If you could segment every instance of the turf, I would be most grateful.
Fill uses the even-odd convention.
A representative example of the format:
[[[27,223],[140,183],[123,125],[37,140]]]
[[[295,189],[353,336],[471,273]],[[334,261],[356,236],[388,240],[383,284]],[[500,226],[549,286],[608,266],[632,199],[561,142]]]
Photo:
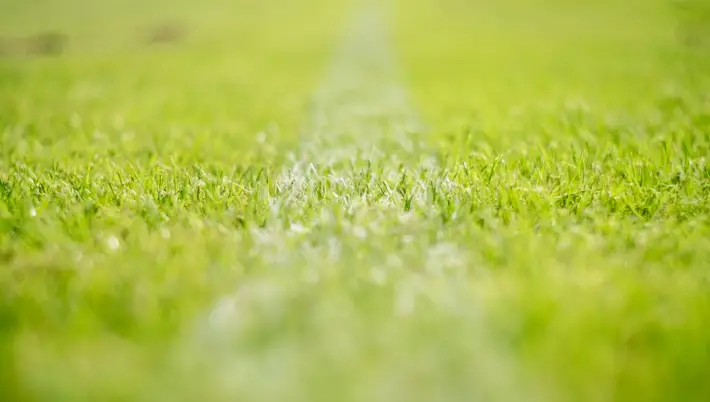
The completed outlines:
[[[415,401],[706,401],[710,395],[710,166],[710,67],[707,4],[701,0],[678,3],[662,0],[560,2],[552,0],[479,2],[419,0],[376,3],[385,31],[348,29],[362,1],[265,1],[145,2],[69,0],[0,1],[0,37],[15,38],[53,30],[67,35],[66,46],[59,55],[26,55],[8,48],[0,60],[0,390],[2,400]],[[161,44],[148,43],[146,31],[167,22],[183,27],[186,35]]]

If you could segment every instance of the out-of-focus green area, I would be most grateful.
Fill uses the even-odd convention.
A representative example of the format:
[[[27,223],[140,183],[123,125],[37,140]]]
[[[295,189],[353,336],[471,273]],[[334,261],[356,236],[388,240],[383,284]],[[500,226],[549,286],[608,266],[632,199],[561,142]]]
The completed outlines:
[[[710,393],[710,296],[707,272],[710,264],[710,171],[706,159],[710,151],[709,9],[706,1],[394,0],[389,2],[253,0],[166,1],[0,0],[0,401],[169,401],[356,401],[706,401]],[[336,98],[356,116],[341,117],[335,107],[317,109],[312,102],[336,61],[350,60],[339,52],[351,16],[364,6],[380,9],[391,36],[390,50],[403,86],[428,130],[410,133],[416,151],[360,131],[373,106]],[[348,143],[324,142],[320,164],[296,159],[312,121],[354,121],[340,131],[371,140],[367,151]],[[395,117],[379,116],[384,124],[403,123]]]
[[[696,60],[692,67],[687,65],[692,54],[708,50],[684,44],[685,35],[696,28],[681,18],[685,14],[697,15],[700,3],[682,9],[673,2],[662,0],[638,1],[589,1],[563,2],[551,0],[533,0],[511,1],[421,1],[416,8],[402,4],[396,14],[401,29],[397,32],[401,53],[405,61],[410,81],[428,118],[441,129],[475,121],[495,129],[515,129],[517,136],[498,136],[500,141],[517,140],[530,120],[538,120],[567,107],[594,108],[595,112],[628,114],[654,110],[661,98],[701,93],[707,90],[707,78],[702,88],[689,88],[688,67],[697,75],[704,69]]]
[[[15,40],[46,34],[62,34],[63,42],[60,56],[26,55],[16,50],[2,59],[0,83],[2,118],[11,128],[3,131],[4,151],[20,158],[55,159],[65,155],[75,158],[109,157],[150,159],[151,155],[204,161],[217,159],[232,161],[249,157],[256,133],[271,127],[270,137],[278,136],[278,126],[291,127],[302,117],[302,110],[323,70],[331,51],[342,13],[339,6],[304,3],[213,0],[198,4],[188,1],[44,1],[4,1],[0,34],[9,53]]]

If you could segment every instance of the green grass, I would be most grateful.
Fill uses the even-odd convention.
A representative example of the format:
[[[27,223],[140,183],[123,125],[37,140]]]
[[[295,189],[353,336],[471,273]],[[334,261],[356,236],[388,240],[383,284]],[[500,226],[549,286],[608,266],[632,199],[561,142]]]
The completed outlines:
[[[683,6],[661,0],[627,2],[528,0],[519,2],[395,1],[383,7],[403,81],[427,129],[410,135],[418,145],[405,151],[389,126],[378,136],[351,130],[382,152],[334,154],[348,146],[346,135],[304,154],[315,166],[295,169],[291,160],[307,138],[313,98],[356,4],[321,0],[275,1],[140,2],[69,0],[1,1],[0,36],[16,37],[54,28],[68,35],[68,48],[59,56],[0,58],[0,395],[3,400],[87,401],[91,400],[428,401],[706,401],[710,395],[710,168],[710,88],[708,40],[684,41],[687,31],[702,38],[703,1],[694,0]],[[188,36],[179,43],[151,47],[142,39],[146,28],[169,20],[183,21]]]

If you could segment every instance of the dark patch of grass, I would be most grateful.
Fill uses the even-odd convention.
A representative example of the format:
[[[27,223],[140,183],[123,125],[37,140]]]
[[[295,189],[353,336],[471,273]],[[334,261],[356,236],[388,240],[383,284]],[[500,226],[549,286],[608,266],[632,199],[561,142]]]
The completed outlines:
[[[0,57],[27,57],[56,56],[65,52],[68,45],[68,36],[62,32],[56,31],[44,31],[25,37],[12,37],[0,38]]]
[[[187,26],[183,23],[176,21],[165,21],[149,29],[146,34],[145,37],[146,42],[152,45],[160,45],[180,43],[186,39],[188,31]]]
[[[25,45],[26,54],[43,56],[48,55],[52,56],[62,54],[66,49],[68,42],[68,36],[62,32],[54,31],[46,31],[28,37],[25,41],[26,47]]]

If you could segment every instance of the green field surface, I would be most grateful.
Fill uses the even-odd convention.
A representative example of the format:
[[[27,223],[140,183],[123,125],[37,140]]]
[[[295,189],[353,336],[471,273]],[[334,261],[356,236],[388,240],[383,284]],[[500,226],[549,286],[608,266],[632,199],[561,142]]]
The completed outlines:
[[[497,0],[263,0],[103,0],[0,0],[0,401],[281,401],[702,402],[710,400],[710,93],[710,3],[704,0]]]

